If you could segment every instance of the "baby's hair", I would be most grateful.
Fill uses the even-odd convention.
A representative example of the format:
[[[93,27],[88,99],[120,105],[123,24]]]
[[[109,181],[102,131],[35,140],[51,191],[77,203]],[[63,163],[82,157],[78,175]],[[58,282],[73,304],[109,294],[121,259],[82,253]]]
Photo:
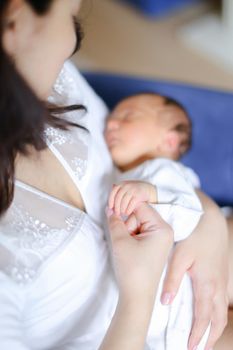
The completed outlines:
[[[165,104],[166,105],[173,105],[179,108],[184,111],[187,116],[187,112],[183,105],[178,101],[171,97],[163,95],[160,95],[155,93],[151,95],[159,96],[163,97]]]
[[[165,106],[166,105],[171,105],[176,107],[183,111],[189,123],[187,125],[183,123],[177,123],[173,129],[177,131],[179,133],[183,134],[183,140],[181,141],[180,148],[181,150],[179,156],[180,157],[190,149],[192,144],[192,123],[188,113],[184,106],[179,102],[173,98],[167,96],[161,95],[164,99]]]

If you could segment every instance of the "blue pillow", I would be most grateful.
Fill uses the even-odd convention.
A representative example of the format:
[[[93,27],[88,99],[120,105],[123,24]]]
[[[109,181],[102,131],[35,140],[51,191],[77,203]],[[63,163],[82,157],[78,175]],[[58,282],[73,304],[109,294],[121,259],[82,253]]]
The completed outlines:
[[[134,5],[144,13],[147,15],[153,17],[151,16],[157,17],[166,15],[173,11],[179,10],[180,9],[191,4],[203,1],[204,0],[120,0],[126,2],[127,2],[133,5]]]
[[[176,99],[185,106],[193,123],[193,144],[191,150],[183,157],[182,162],[196,171],[200,178],[203,191],[212,197],[221,205],[229,205],[233,206],[233,136],[233,94],[222,91],[192,86],[185,84],[168,82],[159,80],[154,80],[144,79],[101,73],[93,73],[89,72],[84,74],[89,82],[95,90],[105,101],[110,109],[119,101],[126,96],[140,92],[147,92],[151,91],[170,96]]]

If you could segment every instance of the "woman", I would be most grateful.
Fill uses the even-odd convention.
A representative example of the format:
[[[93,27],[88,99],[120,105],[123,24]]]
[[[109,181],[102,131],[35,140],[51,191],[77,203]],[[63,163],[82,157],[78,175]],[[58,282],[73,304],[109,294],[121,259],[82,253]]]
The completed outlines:
[[[139,208],[135,214],[142,239],[138,241],[129,235],[126,225],[112,214],[109,218],[112,246],[119,292],[119,299],[108,260],[107,249],[102,229],[99,225],[103,209],[98,203],[105,203],[104,195],[107,191],[108,179],[111,174],[111,164],[102,136],[106,108],[71,65],[66,64],[49,100],[49,114],[42,102],[47,100],[52,91],[52,87],[65,61],[79,45],[80,37],[75,35],[75,16],[81,3],[77,0],[3,0],[0,4],[1,35],[0,56],[1,97],[0,142],[0,209],[1,217],[0,230],[1,236],[0,285],[0,337],[1,349],[88,349],[143,349],[159,279],[172,244],[171,230],[145,205]],[[177,291],[184,272],[189,270],[193,280],[196,299],[195,318],[189,345],[190,350],[196,346],[211,320],[212,326],[207,348],[211,347],[222,332],[226,310],[225,291],[225,279],[221,277],[226,265],[226,243],[215,225],[216,231],[203,235],[199,229],[187,240],[177,245],[164,286],[163,300],[170,304]],[[212,213],[218,209],[204,196],[204,204],[211,207]],[[158,255],[154,253],[158,244],[161,248]],[[59,112],[68,112],[65,117],[59,117]],[[206,222],[204,217],[201,224],[205,228]],[[206,251],[210,244],[213,249]]]

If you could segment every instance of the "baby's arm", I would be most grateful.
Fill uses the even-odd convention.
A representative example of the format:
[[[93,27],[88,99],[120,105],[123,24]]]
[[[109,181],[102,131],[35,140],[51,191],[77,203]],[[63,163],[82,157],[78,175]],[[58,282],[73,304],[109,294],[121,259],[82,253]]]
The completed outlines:
[[[137,208],[140,203],[144,202],[156,204],[157,202],[157,191],[155,186],[147,182],[131,180],[132,181],[124,181],[117,185],[114,185],[110,195],[108,204],[110,209],[113,209],[117,216],[121,214],[128,216]]]
[[[201,203],[195,191],[187,174],[187,170],[182,164],[169,160],[162,160],[156,172],[151,173],[150,182],[155,183],[157,187],[158,203],[154,206],[163,218],[166,221],[171,225],[174,231],[175,242],[182,240],[191,234],[198,223],[203,212]]]
[[[120,180],[124,180],[121,184],[114,187],[110,196],[109,204],[111,208],[117,211],[117,214],[124,214],[127,209],[126,215],[136,207],[140,202],[145,201],[153,205],[163,218],[167,222],[171,225],[174,231],[176,241],[186,238],[193,230],[196,226],[203,212],[200,201],[197,196],[187,175],[187,169],[178,163],[167,159],[160,159],[145,163],[145,166],[141,167],[135,174],[131,172],[122,175]],[[136,177],[141,181],[126,181]],[[150,198],[150,193],[154,193],[152,201]],[[121,205],[121,201],[128,204]],[[131,194],[127,194],[129,189]]]

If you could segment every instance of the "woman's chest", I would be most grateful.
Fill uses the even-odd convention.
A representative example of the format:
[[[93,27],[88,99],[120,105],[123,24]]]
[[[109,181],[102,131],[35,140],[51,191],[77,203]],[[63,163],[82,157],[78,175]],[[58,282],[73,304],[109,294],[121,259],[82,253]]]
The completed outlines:
[[[95,226],[95,233],[92,227],[84,225],[65,248],[59,251],[53,258],[48,260],[29,289],[29,294],[28,302],[25,307],[25,317],[24,321],[27,332],[26,336],[29,342],[40,344],[39,348],[55,348],[57,344],[64,344],[65,349],[65,343],[77,338],[81,339],[91,335],[94,341],[96,335],[105,325],[106,320],[111,318],[117,301],[117,292],[110,265],[108,258],[108,253],[106,244],[102,238],[102,234]]]
[[[103,333],[112,316],[117,300],[117,294],[110,263],[108,257],[108,249],[102,229],[91,220],[89,216],[79,210],[61,203],[56,200],[28,188],[24,185],[17,182],[15,192],[14,203],[1,221],[0,236],[1,243],[8,253],[9,257],[5,263],[4,271],[16,284],[16,288],[25,288],[26,295],[21,322],[23,323],[25,341],[30,349],[54,349],[63,344],[62,349],[68,349],[70,342],[74,339],[78,341],[77,349],[87,336],[93,345],[99,333]]]

